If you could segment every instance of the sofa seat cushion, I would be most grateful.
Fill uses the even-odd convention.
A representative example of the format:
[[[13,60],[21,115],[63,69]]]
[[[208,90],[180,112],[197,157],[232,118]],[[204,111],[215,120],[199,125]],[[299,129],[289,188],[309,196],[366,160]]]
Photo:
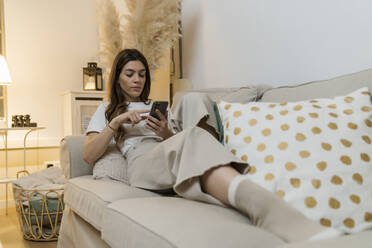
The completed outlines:
[[[224,247],[232,247],[236,248],[243,247],[276,247],[284,243],[282,240],[270,233],[253,226],[249,223],[248,219],[240,214],[235,210],[176,197],[163,197],[159,198],[126,199],[117,201],[109,205],[106,209],[103,222],[102,235],[103,240],[113,248],[125,247],[129,248],[140,247],[152,247],[163,248],[168,247],[201,248],[211,247],[215,248]]]
[[[328,248],[332,247],[337,248],[349,248],[353,247],[358,248],[370,248],[372,243],[372,230],[362,232],[330,239],[324,240],[303,242],[301,243],[297,243],[285,244],[278,247],[279,248]]]
[[[65,203],[70,206],[72,210],[78,214],[84,219],[95,227],[96,229],[101,230],[103,213],[107,205],[112,202],[120,199],[142,197],[150,197],[159,196],[157,194],[147,191],[131,187],[123,183],[116,181],[107,179],[105,180],[94,180],[91,175],[70,179],[66,185],[64,197]]]

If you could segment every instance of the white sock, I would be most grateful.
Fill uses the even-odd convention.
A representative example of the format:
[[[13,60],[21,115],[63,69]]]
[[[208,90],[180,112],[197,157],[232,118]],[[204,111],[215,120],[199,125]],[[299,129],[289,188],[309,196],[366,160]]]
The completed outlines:
[[[327,229],[321,232],[316,234],[313,236],[308,239],[310,240],[323,240],[332,238],[337,237],[342,235],[342,232],[333,228],[327,228]]]
[[[240,182],[245,179],[245,176],[243,175],[238,175],[230,182],[228,190],[228,200],[230,204],[234,207],[236,207],[235,198],[236,190]]]

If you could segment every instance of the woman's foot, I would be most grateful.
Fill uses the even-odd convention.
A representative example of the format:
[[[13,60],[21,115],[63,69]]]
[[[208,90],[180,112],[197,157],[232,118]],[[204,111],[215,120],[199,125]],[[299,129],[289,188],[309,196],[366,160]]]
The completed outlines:
[[[331,228],[324,227],[312,221],[305,216],[276,195],[259,186],[243,176],[238,176],[230,183],[228,196],[230,204],[248,216],[252,223],[274,234],[288,242],[292,242],[308,240],[317,240],[330,238],[340,236],[341,232]]]

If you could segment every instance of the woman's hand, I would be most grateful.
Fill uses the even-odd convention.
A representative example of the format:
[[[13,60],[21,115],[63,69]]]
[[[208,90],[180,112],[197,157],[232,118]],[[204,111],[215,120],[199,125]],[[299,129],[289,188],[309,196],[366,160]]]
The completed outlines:
[[[156,134],[164,139],[166,139],[174,135],[173,134],[169,129],[168,126],[168,122],[167,118],[168,114],[167,112],[165,117],[157,108],[156,111],[156,112],[160,119],[161,120],[159,120],[154,117],[149,115],[147,118],[145,125],[145,127],[152,131]]]
[[[132,124],[132,126],[136,125],[138,123],[143,120],[147,119],[147,116],[142,115],[140,114],[148,113],[151,111],[149,110],[130,110],[132,111],[128,111],[117,116],[110,122],[110,126],[114,129],[116,130],[123,124]]]

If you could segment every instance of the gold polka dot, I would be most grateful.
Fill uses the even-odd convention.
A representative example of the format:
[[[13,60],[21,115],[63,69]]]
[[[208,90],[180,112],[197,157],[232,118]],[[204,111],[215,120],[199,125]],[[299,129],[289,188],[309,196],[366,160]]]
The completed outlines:
[[[324,171],[326,169],[327,165],[328,164],[324,161],[320,161],[322,162],[317,163],[317,167],[320,171]]]
[[[273,120],[274,119],[273,115],[269,114],[265,116],[266,120]]]
[[[309,113],[309,116],[312,118],[318,118],[319,115],[316,113]]]
[[[231,104],[226,104],[228,105],[225,105],[224,109],[227,110],[229,110],[231,106]]]
[[[341,205],[339,201],[336,199],[331,197],[329,200],[329,206],[334,209],[339,209]]]
[[[317,202],[315,198],[313,197],[306,197],[304,201],[306,206],[309,208],[314,208],[317,204]]]
[[[355,224],[355,222],[352,218],[348,218],[344,220],[344,225],[349,228],[354,228]]]
[[[322,141],[321,145],[324,150],[329,151],[333,148],[332,147],[330,144],[323,142]]]
[[[344,98],[345,102],[350,103],[355,99],[352,97],[348,96]]]
[[[295,111],[299,111],[303,108],[302,107],[301,105],[297,105],[292,109]]]
[[[290,184],[295,188],[299,188],[301,186],[301,182],[299,178],[291,178],[290,180]]]
[[[358,195],[352,194],[351,196],[350,194],[350,199],[353,203],[358,204],[360,204],[360,197]]]
[[[236,118],[241,116],[242,114],[242,112],[240,111],[235,111],[233,114],[234,118],[235,116]]]
[[[345,113],[343,114],[349,115],[353,114],[353,110],[351,109],[347,109],[343,111]]]
[[[306,140],[306,136],[305,135],[301,133],[297,133],[295,137],[296,140],[301,142],[302,141]]]
[[[358,128],[358,125],[354,123],[350,122],[349,121],[348,126],[349,128],[355,130]]]
[[[265,176],[265,180],[268,181],[270,181],[274,179],[275,177],[275,175],[271,173],[267,173]]]
[[[303,150],[304,151],[300,151],[299,154],[301,158],[308,158],[310,156],[310,152],[309,151]]]
[[[269,104],[269,108],[274,108],[276,105],[277,104]]]
[[[326,218],[321,218],[320,220],[320,224],[326,227],[331,227],[331,220],[330,220]]]
[[[222,103],[221,102],[220,100],[217,100],[217,103],[218,105]]]
[[[319,134],[323,131],[318,127],[313,127],[312,130],[313,133],[315,134]]]
[[[352,161],[350,157],[348,156],[344,155],[340,157],[341,162],[345,164],[346,165],[351,165]]]
[[[232,154],[236,155],[236,151],[237,150],[233,149],[231,151]]]
[[[315,189],[319,189],[321,186],[321,181],[318,179],[313,179],[312,182],[312,184]]]
[[[266,145],[262,143],[260,144],[258,144],[257,149],[259,151],[264,151],[266,149]]]
[[[315,104],[312,105],[314,108],[321,109],[321,106]]]
[[[364,135],[366,136],[362,136],[362,138],[367,144],[371,144],[371,138],[370,140],[369,136]]]
[[[361,111],[366,112],[370,112],[372,109],[371,107],[367,106],[363,106],[362,108],[361,106]]]
[[[299,123],[303,123],[305,120],[305,118],[301,116],[298,116],[297,119],[298,124]]]
[[[282,131],[286,131],[289,130],[290,126],[287,124],[282,124],[284,125],[280,125],[282,126],[280,127]]]
[[[341,139],[340,142],[346,147],[350,147],[352,144],[353,143],[345,139]]]
[[[337,124],[332,122],[328,124],[328,127],[333,130],[337,130],[338,128]]]
[[[287,115],[288,114],[288,110],[282,110],[284,111],[280,111],[280,115]]]
[[[308,102],[313,103],[317,103],[319,101],[315,100],[311,100]]]
[[[255,112],[259,111],[261,109],[255,106],[254,106],[250,108],[252,109],[251,110]]]
[[[366,212],[364,218],[365,221],[368,222],[372,222],[372,213],[368,212]]]
[[[331,183],[338,185],[340,185],[344,182],[343,181],[339,176],[335,175],[331,178]]]
[[[336,118],[339,116],[335,113],[331,113],[333,112],[329,113],[330,116]]]
[[[249,172],[247,173],[251,174],[255,174],[257,170],[255,166],[250,166],[249,168]]]
[[[268,155],[264,157],[264,162],[267,163],[273,163],[274,161],[274,157],[272,155]]]
[[[288,147],[288,143],[286,142],[281,142],[280,144],[279,142],[278,149],[282,150],[286,150]]]
[[[226,126],[226,130],[229,126],[229,122],[227,122],[225,126]]]
[[[267,136],[271,135],[271,129],[267,128],[265,129],[264,129],[261,131],[262,135]]]
[[[248,159],[247,155],[243,155],[241,158],[241,160],[246,162]]]
[[[367,120],[366,118],[365,123],[368,127],[372,127],[372,121],[368,119]]]
[[[370,161],[370,159],[369,155],[365,153],[361,153],[360,156],[363,161],[368,162]]]
[[[276,195],[281,198],[284,198],[285,194],[286,193],[282,190],[278,190],[277,192],[276,190]]]
[[[225,143],[228,144],[228,141],[229,139],[227,134],[225,138]]]
[[[336,104],[330,104],[332,105],[328,105],[327,107],[332,109],[336,109]]]
[[[241,131],[241,128],[235,128],[234,131],[234,135],[238,135]]]
[[[355,175],[354,173],[352,177],[353,179],[353,180],[359,184],[363,184],[363,178],[359,173],[355,173]]]
[[[368,91],[364,91],[360,93],[363,95],[370,95],[370,92]]]
[[[286,106],[287,104],[287,102],[281,102],[280,105],[282,106]]]
[[[248,144],[251,143],[252,139],[250,136],[247,136],[244,138],[244,142]]]
[[[295,170],[296,169],[296,165],[292,162],[287,162],[285,165],[286,170],[291,171]]]
[[[255,119],[251,119],[249,122],[250,127],[251,126],[255,126],[257,124],[257,120]]]

